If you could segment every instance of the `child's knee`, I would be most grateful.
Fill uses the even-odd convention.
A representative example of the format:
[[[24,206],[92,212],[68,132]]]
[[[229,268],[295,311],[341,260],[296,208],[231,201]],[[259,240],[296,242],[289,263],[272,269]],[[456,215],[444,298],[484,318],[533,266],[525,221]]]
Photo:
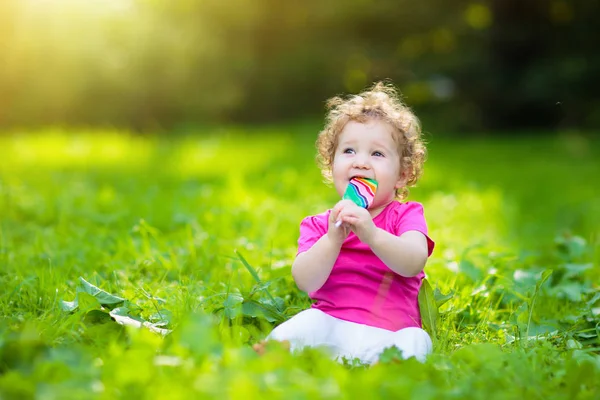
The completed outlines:
[[[294,335],[294,324],[291,318],[290,320],[287,321],[274,328],[271,332],[267,337],[266,340],[275,340],[277,341],[292,340]]]
[[[407,358],[414,357],[423,362],[428,354],[432,351],[432,342],[427,332],[420,328],[414,327],[408,327],[394,333],[394,345],[402,350],[403,358]]]
[[[282,341],[286,340],[291,342],[293,348],[301,347],[304,345],[312,345],[317,336],[327,329],[327,315],[319,310],[313,309],[309,309],[301,312],[278,326],[268,335],[267,340],[273,340]]]

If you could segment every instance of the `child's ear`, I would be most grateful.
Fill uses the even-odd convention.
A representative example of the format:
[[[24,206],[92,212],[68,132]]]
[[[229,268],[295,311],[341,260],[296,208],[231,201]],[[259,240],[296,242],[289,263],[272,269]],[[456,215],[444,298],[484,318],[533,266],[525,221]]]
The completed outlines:
[[[407,183],[408,179],[408,174],[406,170],[404,170],[400,172],[398,179],[396,183],[395,188],[398,189],[405,187]]]

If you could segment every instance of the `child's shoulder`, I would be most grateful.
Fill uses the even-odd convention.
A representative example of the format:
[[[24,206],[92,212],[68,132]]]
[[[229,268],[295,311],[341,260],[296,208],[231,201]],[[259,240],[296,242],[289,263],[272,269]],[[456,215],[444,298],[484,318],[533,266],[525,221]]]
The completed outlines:
[[[328,209],[318,214],[313,215],[309,215],[303,218],[305,219],[309,219],[313,218],[318,219],[323,219],[327,220],[331,211],[332,210]]]
[[[323,212],[315,215],[311,215],[307,216],[302,219],[301,224],[319,225],[323,225],[328,223],[328,221],[331,210],[327,210]]]
[[[420,220],[424,218],[424,212],[422,203],[412,201],[402,202],[394,200],[386,209],[384,219],[391,222],[399,223],[414,220]]]
[[[396,200],[394,200],[388,208],[390,212],[399,213],[403,213],[415,211],[419,212],[423,212],[423,206],[420,202],[412,201],[401,202]]]

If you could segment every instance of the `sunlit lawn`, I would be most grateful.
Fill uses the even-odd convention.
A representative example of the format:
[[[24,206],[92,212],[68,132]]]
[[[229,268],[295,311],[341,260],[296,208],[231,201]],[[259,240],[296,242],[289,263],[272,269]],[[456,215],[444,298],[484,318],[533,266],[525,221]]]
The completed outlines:
[[[0,136],[0,308],[0,398],[137,398],[190,398],[206,396],[297,398],[321,397],[510,398],[597,398],[600,375],[600,299],[598,263],[600,259],[600,142],[571,132],[553,136],[473,139],[430,137],[430,151],[423,178],[409,199],[423,202],[431,236],[438,245],[425,270],[440,303],[433,354],[423,366],[414,360],[400,361],[392,350],[371,369],[334,363],[317,350],[293,356],[274,346],[263,358],[249,348],[276,324],[311,304],[296,288],[288,271],[295,254],[299,222],[304,216],[325,210],[338,200],[334,190],[324,185],[314,161],[314,141],[318,127],[292,126],[260,129],[212,129],[181,136],[136,136],[126,132],[49,130]],[[106,312],[114,310],[174,332],[165,336],[116,324]],[[64,310],[66,302],[75,300],[77,289],[79,306],[72,314]],[[79,281],[81,277],[107,292],[98,294]],[[109,293],[125,301],[107,305]]]

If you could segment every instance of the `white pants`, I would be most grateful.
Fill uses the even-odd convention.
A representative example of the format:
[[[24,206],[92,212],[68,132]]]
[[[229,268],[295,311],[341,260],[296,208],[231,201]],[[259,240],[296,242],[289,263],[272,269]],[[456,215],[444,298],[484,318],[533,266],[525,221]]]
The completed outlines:
[[[366,364],[372,364],[378,361],[380,354],[387,348],[395,346],[402,351],[403,358],[415,357],[423,363],[427,354],[431,352],[432,344],[429,335],[422,329],[414,327],[404,328],[396,332],[339,319],[329,315],[317,309],[310,308],[299,313],[287,321],[276,327],[266,339],[281,341],[286,340],[290,342],[292,351],[307,347],[324,347],[330,351],[333,357],[339,361],[343,358],[350,359],[357,358]]]

